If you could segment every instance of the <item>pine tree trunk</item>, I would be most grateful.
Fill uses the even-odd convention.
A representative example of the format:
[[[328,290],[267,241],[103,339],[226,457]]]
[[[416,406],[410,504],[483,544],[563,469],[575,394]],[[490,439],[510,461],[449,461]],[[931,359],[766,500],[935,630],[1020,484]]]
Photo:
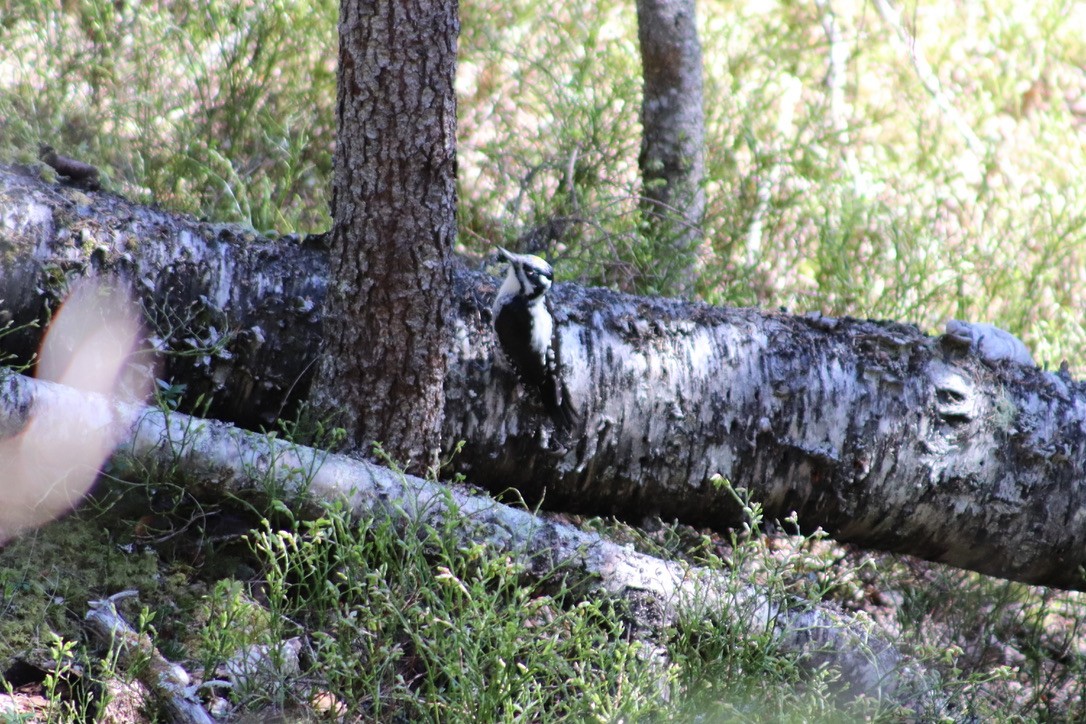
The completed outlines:
[[[437,462],[442,418],[450,291],[450,258],[456,234],[455,69],[458,5],[444,0],[342,0],[340,16],[340,46],[333,211],[330,258],[330,290],[325,309],[324,344],[312,397],[319,409],[336,412],[353,441],[363,445],[380,441],[394,458],[422,471]]]

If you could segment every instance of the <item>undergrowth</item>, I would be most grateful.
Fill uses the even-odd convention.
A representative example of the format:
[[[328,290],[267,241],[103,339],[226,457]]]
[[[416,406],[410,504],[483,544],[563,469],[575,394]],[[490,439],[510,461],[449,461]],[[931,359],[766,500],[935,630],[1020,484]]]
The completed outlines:
[[[1034,3],[842,2],[759,4],[715,0],[697,4],[705,70],[709,206],[697,266],[699,295],[707,301],[900,319],[935,331],[947,317],[993,322],[1023,337],[1040,363],[1086,370],[1084,156],[1086,8],[1068,0]],[[219,692],[234,705],[407,720],[521,719],[839,720],[831,672],[808,678],[761,633],[692,621],[663,639],[669,665],[662,673],[622,628],[611,602],[579,599],[564,587],[530,582],[508,559],[484,546],[455,546],[447,530],[351,520],[340,510],[306,521],[281,500],[265,522],[251,503],[203,505],[188,494],[176,468],[126,470],[83,511],[5,547],[0,562],[0,652],[37,662],[50,673],[44,690],[57,718],[79,718],[105,699],[70,697],[67,680],[109,680],[113,665],[96,665],[78,625],[87,599],[139,587],[157,645],[208,680],[225,675],[238,652],[254,646],[270,651],[276,680],[259,679]],[[0,17],[0,159],[34,164],[39,142],[101,167],[108,187],[144,201],[264,230],[318,232],[327,229],[335,100],[336,3],[50,2],[11,0]],[[639,216],[639,83],[635,20],[628,3],[600,0],[585,4],[516,2],[463,4],[458,70],[460,251],[479,255],[532,234],[533,249],[550,255],[562,277],[647,293],[669,293],[678,274]],[[799,606],[827,601],[874,619],[899,647],[938,673],[947,698],[970,701],[970,714],[985,720],[1080,720],[1085,717],[1086,645],[1081,631],[1084,597],[862,552],[758,523],[729,541],[668,524],[651,535],[593,522],[650,550],[747,575]],[[223,544],[210,523],[230,520],[233,544]],[[861,706],[849,715],[893,719],[895,713]],[[294,669],[282,644],[301,641]]]
[[[1086,236],[1081,169],[1086,160],[1081,131],[1086,114],[1086,45],[1078,30],[1086,20],[1081,3],[1053,0],[1023,8],[1008,1],[965,5],[844,1],[755,5],[716,0],[697,6],[704,59],[708,208],[697,266],[699,296],[711,301],[898,319],[934,332],[950,317],[995,323],[1024,338],[1040,363],[1078,370],[1086,344],[1082,274]],[[14,0],[0,24],[0,157],[32,163],[40,142],[102,167],[110,186],[136,198],[277,232],[326,230],[334,133],[336,3],[87,3],[61,6]],[[676,258],[641,219],[638,170],[640,81],[634,12],[618,0],[595,0],[593,6],[520,1],[463,6],[457,77],[460,247],[467,253],[489,253],[495,244],[525,243],[553,258],[562,277],[652,294],[672,291],[690,260]]]
[[[270,487],[237,497],[195,499],[174,463],[147,469],[118,460],[108,479],[78,513],[10,543],[0,554],[0,646],[7,689],[36,682],[54,721],[101,715],[139,674],[86,638],[80,623],[89,601],[134,588],[140,595],[123,612],[163,654],[193,674],[199,693],[217,715],[391,721],[893,721],[931,714],[904,709],[893,700],[842,698],[841,673],[830,667],[812,672],[796,654],[780,648],[773,626],[749,628],[726,606],[710,616],[687,616],[667,630],[646,632],[633,624],[636,612],[557,570],[525,570],[513,552],[466,540],[454,506],[435,524],[404,516],[357,519],[337,505],[312,518],[298,512],[312,509]],[[598,519],[581,524],[645,552],[714,570],[739,602],[751,584],[773,604],[794,610],[830,605],[871,621],[886,639],[934,676],[928,698],[944,701],[943,709],[987,720],[1075,720],[1084,711],[1083,595],[1029,587],[904,559],[849,550],[817,533],[800,536],[797,519],[767,523],[757,502],[717,479],[745,512],[746,524],[725,538],[673,524],[649,532]],[[277,430],[335,442],[338,433],[299,419]]]

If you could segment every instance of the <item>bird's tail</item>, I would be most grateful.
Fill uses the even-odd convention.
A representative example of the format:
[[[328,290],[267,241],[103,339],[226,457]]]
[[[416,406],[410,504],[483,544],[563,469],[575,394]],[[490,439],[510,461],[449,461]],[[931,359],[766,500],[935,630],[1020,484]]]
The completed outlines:
[[[573,404],[568,391],[562,382],[557,381],[547,385],[548,389],[544,390],[545,394],[546,410],[557,432],[566,437],[575,430],[580,423],[580,413]]]

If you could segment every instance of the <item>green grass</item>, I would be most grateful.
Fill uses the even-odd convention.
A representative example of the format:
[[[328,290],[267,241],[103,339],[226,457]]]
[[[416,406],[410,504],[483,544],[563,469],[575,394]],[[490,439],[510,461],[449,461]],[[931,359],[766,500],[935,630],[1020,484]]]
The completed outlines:
[[[27,162],[35,157],[39,143],[49,143],[61,153],[99,165],[111,187],[141,201],[153,201],[218,220],[246,223],[260,230],[288,231],[323,229],[328,225],[330,154],[334,138],[334,63],[336,3],[172,3],[152,6],[107,2],[66,5],[17,1],[9,4],[0,27],[0,39],[8,51],[0,65],[0,146],[6,159]]]
[[[888,701],[838,699],[839,673],[830,668],[810,673],[795,654],[781,650],[771,632],[734,625],[726,607],[711,618],[686,618],[662,632],[637,629],[625,602],[596,593],[560,571],[525,571],[508,552],[464,541],[455,511],[438,527],[411,520],[354,519],[337,507],[314,518],[299,517],[295,500],[188,499],[176,471],[116,464],[113,478],[78,513],[8,544],[0,558],[4,623],[0,628],[0,651],[49,665],[42,687],[57,720],[74,720],[109,703],[106,682],[136,676],[84,639],[79,623],[87,601],[134,587],[141,598],[122,609],[167,657],[183,665],[200,682],[228,678],[229,663],[258,648],[266,653],[252,677],[218,689],[221,711],[318,719],[330,706],[347,717],[383,721],[827,721],[895,721],[915,715]],[[791,535],[797,520],[767,530],[758,504],[733,491],[747,512],[747,525],[726,540],[671,524],[650,533],[598,520],[584,524],[648,553],[712,568],[738,591],[753,581],[765,596],[791,608],[833,604],[862,617],[872,617],[895,645],[940,676],[939,693],[986,721],[1073,720],[1084,715],[1083,595],[1033,588],[898,558],[847,550],[818,535]],[[247,535],[237,526],[234,540],[211,536],[216,520],[252,515],[254,510],[271,511]],[[293,638],[301,642],[296,666],[287,666],[282,647]]]
[[[506,556],[480,545],[452,548],[453,533],[414,525],[402,530],[385,521],[352,522],[342,512],[331,511],[326,517],[283,531],[266,529],[254,535],[254,548],[265,565],[270,608],[276,620],[298,622],[295,631],[310,634],[313,673],[312,695],[330,690],[353,715],[367,719],[420,721],[607,720],[642,715],[662,706],[652,694],[652,672],[638,654],[638,646],[624,638],[621,621],[607,600],[577,601],[563,588],[545,593],[548,582],[531,582]]]
[[[1066,359],[1080,377],[1086,357],[1086,180],[1086,79],[1085,9],[1075,2],[902,3],[899,23],[917,42],[903,45],[872,2],[745,3],[714,0],[697,4],[705,66],[709,201],[697,292],[708,301],[911,321],[936,332],[947,317],[996,323],[1019,335],[1049,368]],[[625,635],[611,601],[581,600],[565,587],[530,581],[497,551],[453,546],[444,531],[415,527],[408,536],[377,521],[351,522],[339,511],[312,522],[284,516],[256,528],[237,565],[252,576],[194,563],[190,551],[221,552],[193,533],[221,510],[198,509],[169,470],[125,470],[145,508],[104,502],[7,547],[0,562],[4,612],[0,650],[79,653],[81,605],[128,583],[141,588],[156,618],[156,644],[209,677],[242,647],[304,636],[302,683],[233,691],[238,705],[308,708],[312,694],[326,691],[357,715],[452,721],[472,719],[836,720],[831,671],[813,680],[757,633],[689,621],[662,641],[672,662],[661,675]],[[101,167],[108,187],[139,200],[263,230],[317,232],[328,227],[334,124],[337,2],[58,3],[12,0],[0,20],[0,159],[32,164],[40,142]],[[459,74],[460,251],[482,254],[556,218],[568,219],[564,233],[542,243],[563,277],[645,293],[668,293],[678,274],[639,216],[639,87],[635,19],[628,2],[556,3],[515,0],[463,5]],[[940,673],[946,693],[967,700],[982,720],[1037,721],[1083,718],[1083,596],[1013,584],[780,533],[721,542],[667,525],[654,535],[607,529],[656,551],[751,574],[769,589],[811,604],[826,600],[875,618],[900,646]],[[164,526],[193,536],[161,536],[138,555],[118,552],[140,538],[147,509]],[[926,89],[917,58],[930,65],[947,106]],[[876,704],[849,715],[895,718]],[[196,616],[198,628],[184,631],[174,623]]]

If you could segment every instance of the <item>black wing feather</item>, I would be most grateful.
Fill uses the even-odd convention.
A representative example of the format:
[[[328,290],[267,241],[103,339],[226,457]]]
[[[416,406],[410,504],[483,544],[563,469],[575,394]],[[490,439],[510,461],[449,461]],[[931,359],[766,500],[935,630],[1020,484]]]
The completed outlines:
[[[576,413],[571,404],[568,393],[560,377],[557,350],[557,327],[554,331],[546,361],[541,360],[531,351],[531,335],[532,321],[528,300],[522,296],[512,299],[499,310],[494,320],[494,328],[502,350],[524,385],[538,396],[548,414],[558,429],[568,430],[576,421]]]

